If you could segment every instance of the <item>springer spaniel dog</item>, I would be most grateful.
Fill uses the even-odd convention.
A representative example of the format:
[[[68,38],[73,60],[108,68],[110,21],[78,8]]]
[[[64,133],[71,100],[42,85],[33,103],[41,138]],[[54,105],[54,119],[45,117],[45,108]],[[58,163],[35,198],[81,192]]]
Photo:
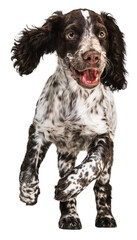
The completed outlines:
[[[76,209],[76,196],[94,180],[96,180],[94,188],[97,208],[97,215],[95,225],[98,227],[116,227],[116,222],[111,211],[111,188],[110,181],[111,169],[113,161],[113,142],[116,126],[116,113],[113,95],[114,90],[126,89],[127,83],[125,79],[126,71],[124,66],[125,50],[125,46],[122,33],[116,23],[115,19],[109,14],[102,12],[98,14],[90,10],[84,9],[78,9],[65,14],[59,11],[48,18],[42,27],[36,27],[24,29],[20,38],[14,45],[12,49],[13,53],[12,59],[16,68],[20,75],[29,74],[36,68],[44,54],[52,53],[56,50],[58,57],[58,65],[54,74],[48,79],[37,103],[35,115],[29,130],[29,136],[26,154],[23,162],[21,166],[20,179],[20,199],[28,205],[36,204],[38,196],[40,192],[38,175],[40,165],[51,143],[55,144],[57,148],[58,160],[58,164],[60,179],[55,189],[55,199],[60,201],[61,216],[59,222],[59,227],[63,229],[81,229],[82,225]],[[80,165],[75,166],[76,160],[78,153],[83,150],[87,150],[87,155]]]

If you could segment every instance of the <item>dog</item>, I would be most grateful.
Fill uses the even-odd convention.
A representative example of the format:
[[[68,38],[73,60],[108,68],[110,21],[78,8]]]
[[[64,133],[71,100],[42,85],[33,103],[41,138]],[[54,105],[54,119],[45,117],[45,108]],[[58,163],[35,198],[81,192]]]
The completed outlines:
[[[97,208],[97,214],[95,224],[98,227],[116,227],[117,225],[111,211],[111,188],[110,181],[111,169],[113,161],[113,142],[116,126],[116,111],[113,96],[113,91],[118,90],[125,89],[127,85],[125,63],[125,49],[124,36],[117,25],[115,19],[109,14],[102,12],[99,14],[87,9],[78,9],[65,14],[59,11],[55,12],[52,16],[47,19],[42,27],[36,27],[24,29],[19,40],[16,40],[12,49],[13,55],[14,65],[21,76],[24,74],[30,74],[36,68],[40,61],[41,57],[45,54],[56,52],[58,57],[58,65],[54,74],[48,79],[37,103],[35,115],[32,123],[29,129],[29,137],[25,157],[21,166],[20,177],[20,199],[28,205],[32,205],[37,203],[37,199],[40,192],[38,175],[40,165],[51,143],[55,144],[57,148],[58,160],[58,164],[60,179],[55,189],[55,199],[60,201],[61,216],[59,222],[59,227],[63,229],[81,229],[82,225],[76,207],[76,196],[94,180],[96,180],[94,188]],[[83,150],[87,150],[87,155],[80,165],[75,166],[76,160],[78,153]],[[52,170],[50,169],[51,178],[52,176]]]

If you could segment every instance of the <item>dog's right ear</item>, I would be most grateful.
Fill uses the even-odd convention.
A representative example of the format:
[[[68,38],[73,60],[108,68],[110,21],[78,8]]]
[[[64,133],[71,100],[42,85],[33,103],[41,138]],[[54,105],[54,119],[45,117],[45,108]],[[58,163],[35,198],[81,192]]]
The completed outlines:
[[[53,52],[57,49],[58,43],[58,34],[61,30],[61,28],[63,16],[62,12],[56,12],[49,18],[48,18],[43,26],[39,28],[36,27],[32,29],[25,29],[23,30],[22,35],[20,39],[15,41],[14,45],[12,49],[13,55],[11,59],[14,60],[14,68],[15,66],[20,75],[26,74],[26,75],[31,73],[37,66],[40,60],[44,53],[48,54]]]

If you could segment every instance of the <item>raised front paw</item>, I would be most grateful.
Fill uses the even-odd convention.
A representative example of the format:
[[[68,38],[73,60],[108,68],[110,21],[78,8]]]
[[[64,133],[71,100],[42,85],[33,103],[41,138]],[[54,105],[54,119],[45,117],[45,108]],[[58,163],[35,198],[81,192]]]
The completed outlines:
[[[21,183],[20,188],[20,200],[25,203],[27,204],[25,205],[33,205],[37,203],[37,199],[39,194],[40,194],[40,190],[38,184],[39,183],[38,180],[36,180],[30,183],[26,183],[26,182]]]
[[[61,201],[67,201],[71,198],[75,197],[83,190],[86,185],[80,184],[82,183],[82,179],[77,178],[77,175],[75,174],[70,174],[70,175],[60,179],[57,186],[55,188],[55,199]]]

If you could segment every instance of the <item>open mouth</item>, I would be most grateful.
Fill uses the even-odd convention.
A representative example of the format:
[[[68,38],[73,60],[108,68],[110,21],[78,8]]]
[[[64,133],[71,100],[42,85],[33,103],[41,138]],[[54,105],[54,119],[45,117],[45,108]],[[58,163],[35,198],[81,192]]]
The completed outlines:
[[[100,74],[98,70],[96,68],[92,68],[84,70],[85,71],[80,71],[76,70],[72,65],[70,68],[70,69],[72,72],[75,78],[79,84],[87,88],[92,88],[99,84],[99,78]]]

